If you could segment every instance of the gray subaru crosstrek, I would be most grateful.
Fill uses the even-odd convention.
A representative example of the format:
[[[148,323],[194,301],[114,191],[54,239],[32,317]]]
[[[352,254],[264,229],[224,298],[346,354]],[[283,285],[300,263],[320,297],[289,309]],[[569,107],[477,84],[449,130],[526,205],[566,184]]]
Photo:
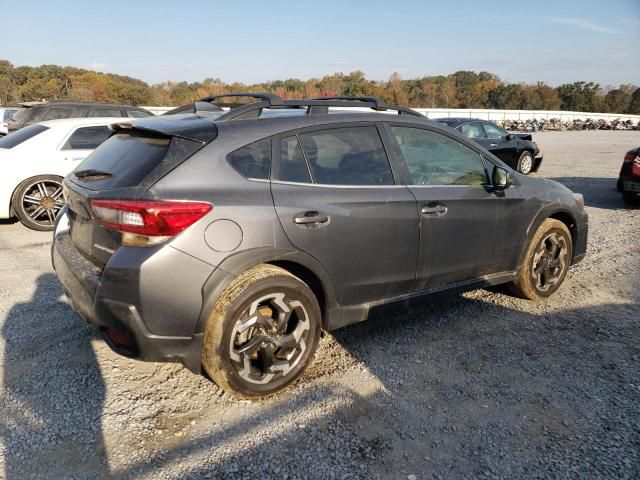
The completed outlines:
[[[271,94],[245,94],[255,101],[226,110],[165,116],[113,124],[114,134],[63,181],[67,205],[58,217],[52,251],[54,268],[74,309],[119,353],[144,360],[181,362],[193,372],[205,371],[221,388],[247,398],[267,395],[285,387],[299,377],[314,355],[322,329],[330,330],[364,320],[376,306],[450,289],[472,289],[505,283],[518,296],[534,300],[545,299],[559,288],[571,264],[584,258],[587,240],[587,220],[582,197],[556,182],[520,175],[478,145],[448,127],[431,121],[409,109],[388,105],[373,97],[285,100]],[[220,104],[220,96],[200,100]],[[345,114],[343,107],[361,107]]]

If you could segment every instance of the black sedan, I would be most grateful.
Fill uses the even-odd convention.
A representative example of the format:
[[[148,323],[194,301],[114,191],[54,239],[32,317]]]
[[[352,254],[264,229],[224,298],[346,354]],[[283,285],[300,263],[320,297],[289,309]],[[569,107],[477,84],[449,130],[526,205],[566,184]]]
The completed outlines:
[[[468,118],[441,118],[435,120],[459,131],[464,135],[480,144],[508,165],[524,174],[538,171],[542,162],[543,157],[536,143],[532,139],[532,135],[525,133],[510,133],[501,127],[490,121]]]

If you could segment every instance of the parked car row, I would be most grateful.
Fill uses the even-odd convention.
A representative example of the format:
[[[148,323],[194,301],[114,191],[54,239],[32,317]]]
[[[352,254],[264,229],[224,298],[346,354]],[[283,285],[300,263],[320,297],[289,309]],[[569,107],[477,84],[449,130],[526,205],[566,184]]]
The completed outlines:
[[[8,132],[12,132],[29,125],[45,121],[59,119],[97,117],[119,117],[142,118],[154,115],[152,113],[140,107],[124,105],[91,103],[81,102],[50,102],[48,103],[36,104],[15,112],[8,122]]]

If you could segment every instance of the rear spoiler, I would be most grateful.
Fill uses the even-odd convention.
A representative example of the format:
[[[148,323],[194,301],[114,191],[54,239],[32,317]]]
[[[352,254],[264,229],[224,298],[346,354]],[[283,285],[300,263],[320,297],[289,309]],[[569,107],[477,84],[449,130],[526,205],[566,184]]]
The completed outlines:
[[[108,127],[114,132],[135,130],[152,133],[151,134],[177,137],[204,144],[209,143],[217,137],[218,131],[216,126],[209,120],[205,118],[193,117],[181,118],[177,119],[154,117],[148,117],[143,119],[113,123]]]

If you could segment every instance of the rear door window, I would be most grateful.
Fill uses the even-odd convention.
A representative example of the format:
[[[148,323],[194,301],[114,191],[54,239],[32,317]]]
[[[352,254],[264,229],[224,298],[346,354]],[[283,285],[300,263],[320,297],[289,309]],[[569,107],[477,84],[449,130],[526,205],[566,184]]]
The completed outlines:
[[[13,148],[47,130],[49,128],[42,125],[34,124],[23,128],[14,132],[9,135],[0,138],[0,148],[9,149]]]
[[[111,136],[112,131],[106,126],[92,126],[90,127],[81,127],[74,131],[63,147],[63,150],[88,149],[92,150],[96,148]]]
[[[279,172],[277,180],[301,183],[311,183],[311,179],[308,166],[301,146],[297,136],[293,135],[282,139],[280,146],[280,157]]]
[[[251,179],[268,179],[270,170],[271,158],[271,138],[252,143],[229,154],[228,159],[229,163],[240,173],[244,176]]]
[[[347,127],[316,131],[305,133],[299,135],[302,148],[315,182],[319,184],[338,185],[393,185],[394,181],[390,166],[376,126],[364,126],[362,127]]]

